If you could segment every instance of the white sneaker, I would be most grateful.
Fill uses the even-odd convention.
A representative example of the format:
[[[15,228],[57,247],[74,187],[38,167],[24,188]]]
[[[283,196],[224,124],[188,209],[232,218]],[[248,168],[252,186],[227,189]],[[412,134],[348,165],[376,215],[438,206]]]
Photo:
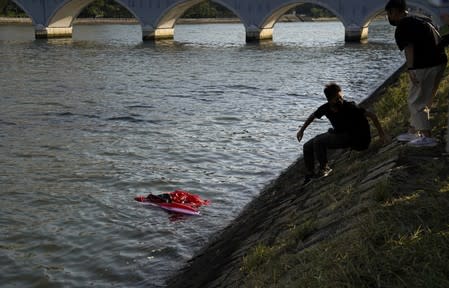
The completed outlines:
[[[333,169],[326,165],[324,168],[320,169],[320,170],[317,176],[319,178],[326,177],[331,173]]]
[[[438,145],[437,141],[433,138],[427,137],[420,137],[407,143],[408,146],[417,147],[434,147]]]
[[[400,142],[409,142],[417,139],[420,138],[418,134],[416,133],[412,133],[406,132],[408,133],[400,134],[401,135],[397,136],[397,140]]]

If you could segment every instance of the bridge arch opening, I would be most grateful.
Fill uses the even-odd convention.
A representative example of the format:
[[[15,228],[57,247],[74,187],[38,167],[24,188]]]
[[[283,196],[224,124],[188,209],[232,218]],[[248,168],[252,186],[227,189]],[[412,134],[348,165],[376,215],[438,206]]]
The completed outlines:
[[[74,22],[78,17],[91,17],[97,20],[101,18],[109,17],[112,18],[117,18],[116,15],[130,17],[134,17],[130,11],[125,8],[126,6],[121,4],[119,0],[68,0],[61,3],[47,21],[46,28],[36,32],[36,38],[72,37],[72,30]]]
[[[108,18],[135,18],[135,16],[123,5],[117,0],[70,0],[61,5],[52,16],[48,27],[70,27],[76,19],[84,19],[89,18],[97,20]]]
[[[114,0],[95,0],[86,6],[80,13],[76,18],[96,18],[94,19],[103,18],[135,18],[133,14],[118,2]]]
[[[30,18],[29,14],[17,3],[11,0],[2,0],[4,1],[0,1],[0,17],[5,18],[11,18],[12,21],[14,19],[12,18],[19,19],[23,19]]]
[[[79,40],[89,40],[100,41],[104,40],[131,41],[141,41],[141,31],[138,19],[124,6],[120,2],[112,0],[95,0],[83,8],[76,18],[73,23],[73,38]]]
[[[273,26],[280,21],[298,21],[302,22],[307,21],[333,20],[335,21],[342,18],[341,16],[331,10],[331,8],[324,5],[317,4],[311,3],[291,3],[277,9],[269,16],[265,19],[264,25],[268,28]]]
[[[165,11],[157,22],[157,27],[155,33],[154,38],[159,39],[165,39],[163,38],[191,41],[184,37],[187,29],[184,25],[182,28],[176,25],[190,24],[213,25],[223,23],[240,23],[240,20],[237,14],[229,7],[226,4],[219,1],[201,0],[189,0],[174,5]],[[244,28],[241,29],[242,39],[244,39]],[[175,25],[179,28],[175,34]],[[217,38],[219,38],[221,33],[216,33]],[[228,38],[231,35],[227,34]]]
[[[312,45],[321,45],[327,43],[343,42],[345,34],[344,24],[340,21],[341,17],[326,7],[312,3],[292,3],[278,9],[267,18],[263,27],[273,29],[273,41],[278,42],[286,41],[290,42],[303,43],[307,42]],[[307,25],[307,34],[301,33]],[[311,31],[314,31],[311,36]]]

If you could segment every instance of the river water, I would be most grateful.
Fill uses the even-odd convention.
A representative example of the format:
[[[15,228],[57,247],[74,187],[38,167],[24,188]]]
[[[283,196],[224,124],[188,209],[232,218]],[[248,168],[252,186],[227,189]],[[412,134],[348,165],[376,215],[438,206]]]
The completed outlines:
[[[295,139],[297,128],[315,108],[324,101],[323,86],[330,81],[337,81],[342,87],[346,98],[357,101],[363,99],[404,62],[394,43],[392,28],[385,22],[371,23],[369,44],[345,44],[343,26],[338,22],[318,23],[280,23],[275,26],[273,42],[257,45],[245,43],[244,27],[237,24],[177,25],[174,40],[143,44],[139,25],[119,25],[75,26],[73,39],[35,40],[32,26],[0,26],[0,226],[0,287],[159,287],[217,233],[232,221],[249,201],[258,195],[261,189],[300,156],[302,148]],[[176,217],[158,209],[145,207],[134,201],[133,196],[170,191],[178,188],[188,190],[212,201],[211,205],[203,208],[201,217]],[[325,120],[310,125],[303,141],[328,128]]]

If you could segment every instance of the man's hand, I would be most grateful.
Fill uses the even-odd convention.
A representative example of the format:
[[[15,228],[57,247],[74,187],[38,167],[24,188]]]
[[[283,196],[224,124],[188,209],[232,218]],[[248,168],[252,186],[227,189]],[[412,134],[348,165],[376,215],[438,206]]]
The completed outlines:
[[[305,129],[312,123],[315,118],[314,113],[312,113],[307,119],[301,128],[301,126],[298,127],[300,128],[298,132],[297,133],[297,138],[298,142],[301,142]]]
[[[297,133],[297,138],[298,142],[302,142],[301,141],[303,137],[303,133],[304,134],[303,130],[299,130]]]

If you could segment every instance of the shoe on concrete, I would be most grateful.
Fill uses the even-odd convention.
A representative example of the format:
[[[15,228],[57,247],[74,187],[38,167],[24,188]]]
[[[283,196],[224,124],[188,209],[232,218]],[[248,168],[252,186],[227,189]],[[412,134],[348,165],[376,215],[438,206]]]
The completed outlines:
[[[417,139],[420,138],[418,134],[417,133],[413,133],[407,132],[408,133],[401,134],[397,136],[397,140],[400,142],[409,142]]]
[[[407,143],[407,146],[416,147],[434,147],[438,145],[438,143],[434,138],[426,137],[420,137]]]

